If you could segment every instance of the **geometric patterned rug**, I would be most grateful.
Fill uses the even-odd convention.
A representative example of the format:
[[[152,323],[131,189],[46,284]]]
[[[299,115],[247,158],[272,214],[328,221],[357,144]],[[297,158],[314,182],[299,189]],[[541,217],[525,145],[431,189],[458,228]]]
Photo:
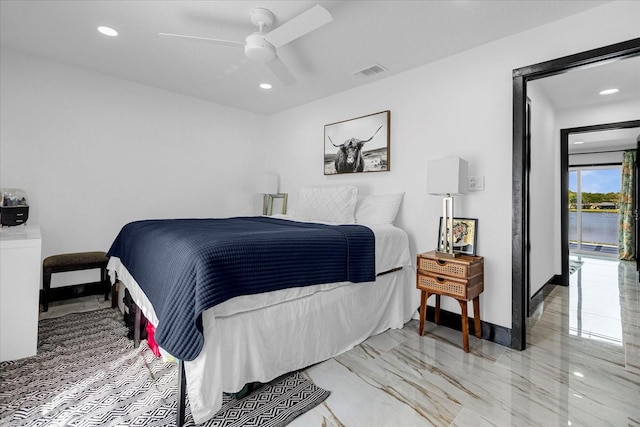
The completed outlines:
[[[57,318],[43,320],[39,322],[38,354],[32,357],[0,363],[0,426],[165,426],[176,425],[177,366],[154,356],[144,340],[138,348],[133,348],[133,342],[126,337],[127,331],[120,310],[108,308],[91,312],[71,314]],[[295,372],[276,379],[240,400],[225,395],[222,408],[214,418],[203,425],[208,427],[283,426],[326,399],[330,393],[317,387],[299,373]],[[187,397],[185,426],[194,426]]]

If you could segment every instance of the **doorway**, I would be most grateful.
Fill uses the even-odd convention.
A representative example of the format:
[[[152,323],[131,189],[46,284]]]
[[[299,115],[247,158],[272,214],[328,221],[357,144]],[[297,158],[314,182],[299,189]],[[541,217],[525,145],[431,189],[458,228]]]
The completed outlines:
[[[570,141],[572,136],[584,136],[607,132],[631,133],[632,135],[640,129],[640,120],[632,120],[630,121],[616,122],[596,125],[562,129],[560,139],[561,147],[561,200],[568,202],[563,204],[563,208],[561,212],[561,226],[562,234],[561,247],[562,269],[560,284],[568,287],[569,281],[569,264],[570,242],[569,234],[570,224],[569,189],[570,185],[569,150]],[[629,149],[634,148],[632,143],[622,143],[630,145],[622,145],[618,147],[621,149],[625,148]],[[611,162],[616,164],[602,165],[603,168],[616,166],[619,161]],[[611,227],[616,227],[612,223]]]
[[[621,188],[621,165],[587,165],[569,166],[569,195],[568,199],[569,219],[568,227],[569,251],[576,254],[595,254],[610,257],[617,257],[618,253],[619,195]]]
[[[628,41],[517,69],[513,71],[513,141],[512,176],[513,187],[512,210],[512,315],[511,348],[522,350],[526,348],[526,333],[527,307],[529,297],[526,285],[529,267],[528,250],[530,244],[527,232],[529,228],[528,219],[525,213],[529,208],[527,184],[530,172],[526,166],[529,158],[526,148],[526,110],[527,82],[553,75],[640,55],[640,38]],[[568,250],[564,250],[565,233],[563,233],[562,268],[562,279],[568,278]],[[561,187],[565,193],[560,200],[568,200],[568,173],[561,173]],[[567,156],[566,144],[561,144],[561,156]],[[567,215],[562,214],[561,219],[565,226],[568,224],[568,208]],[[566,239],[568,249],[568,233]]]

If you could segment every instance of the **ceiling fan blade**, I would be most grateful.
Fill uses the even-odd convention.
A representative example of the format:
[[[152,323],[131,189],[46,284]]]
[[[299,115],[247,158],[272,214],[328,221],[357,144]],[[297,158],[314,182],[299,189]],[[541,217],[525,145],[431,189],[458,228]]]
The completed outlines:
[[[326,9],[319,5],[317,5],[287,22],[265,35],[264,38],[275,47],[277,48],[311,32],[332,21],[332,16]]]
[[[220,45],[232,46],[237,47],[244,47],[246,42],[241,42],[226,40],[217,39],[204,37],[184,35],[178,34],[166,33],[160,32],[159,35],[165,37],[173,37],[189,39],[196,40],[200,40],[214,43]]]
[[[279,57],[276,56],[276,58],[266,63],[269,68],[282,84],[287,85],[291,85],[296,83],[297,81],[295,78]]]

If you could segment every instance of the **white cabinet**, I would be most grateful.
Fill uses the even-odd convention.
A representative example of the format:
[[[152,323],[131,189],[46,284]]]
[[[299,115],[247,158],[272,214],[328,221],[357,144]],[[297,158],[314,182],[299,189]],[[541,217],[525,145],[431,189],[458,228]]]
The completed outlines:
[[[41,270],[41,238],[39,225],[23,225],[12,227],[0,227],[0,361],[13,360],[34,355],[37,351],[37,342],[39,307],[39,294]]]

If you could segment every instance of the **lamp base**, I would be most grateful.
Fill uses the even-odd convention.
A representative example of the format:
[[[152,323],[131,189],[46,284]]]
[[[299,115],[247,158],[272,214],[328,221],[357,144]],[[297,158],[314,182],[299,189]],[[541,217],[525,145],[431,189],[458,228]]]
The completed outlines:
[[[437,251],[435,253],[436,257],[441,258],[456,258],[461,256],[461,254],[459,253],[453,253]]]
[[[267,216],[271,216],[273,213],[273,209],[274,199],[282,199],[282,214],[286,214],[287,206],[288,193],[279,193],[275,194],[265,194],[263,200],[263,215]]]

